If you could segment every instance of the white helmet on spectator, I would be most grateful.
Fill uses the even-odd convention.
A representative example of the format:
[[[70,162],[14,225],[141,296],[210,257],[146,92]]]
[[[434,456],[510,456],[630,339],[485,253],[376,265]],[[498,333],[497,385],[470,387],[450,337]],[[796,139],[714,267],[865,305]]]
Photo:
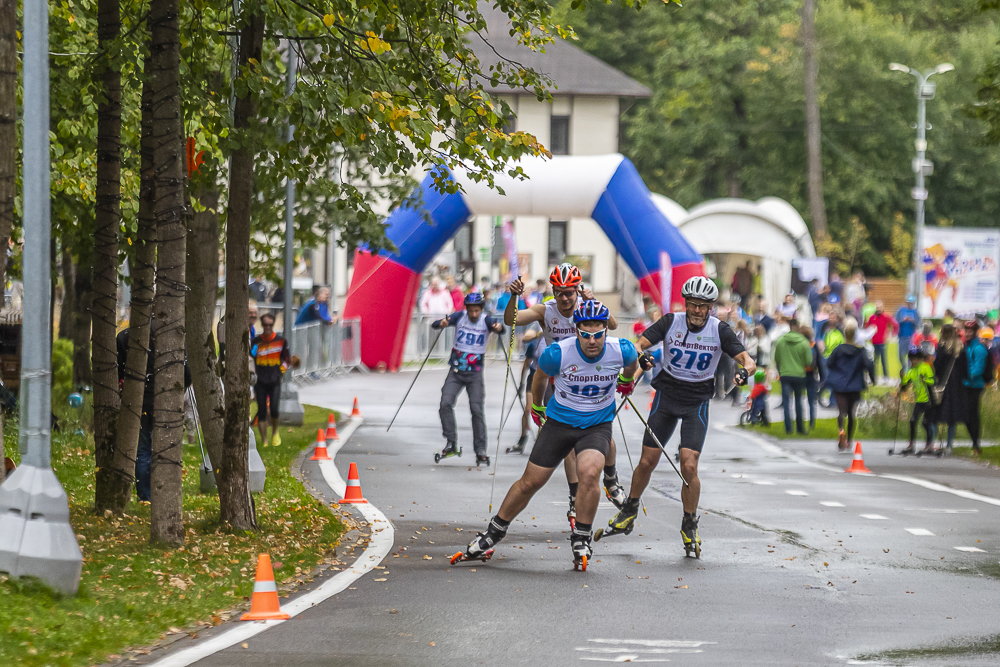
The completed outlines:
[[[719,296],[719,291],[714,282],[705,277],[700,276],[696,276],[687,280],[682,287],[681,296],[685,299],[691,298],[704,300],[710,302],[715,302]]]

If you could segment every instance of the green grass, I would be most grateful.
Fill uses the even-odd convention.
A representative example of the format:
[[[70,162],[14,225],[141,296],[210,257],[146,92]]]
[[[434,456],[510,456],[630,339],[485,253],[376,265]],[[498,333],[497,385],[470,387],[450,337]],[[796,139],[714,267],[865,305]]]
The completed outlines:
[[[290,465],[299,452],[314,441],[317,428],[325,427],[328,412],[306,405],[304,427],[282,430],[282,446],[258,448],[267,468],[266,492],[255,495],[259,531],[251,534],[236,534],[220,529],[217,496],[198,494],[200,454],[197,445],[184,448],[184,515],[187,543],[183,548],[167,550],[149,545],[149,506],[134,503],[123,516],[96,516],[93,512],[94,460],[91,438],[66,431],[53,436],[53,467],[69,497],[72,524],[85,557],[78,596],[62,597],[35,581],[0,579],[0,665],[32,667],[90,665],[124,655],[130,648],[151,644],[170,630],[221,623],[231,609],[246,602],[251,596],[257,553],[270,553],[279,584],[295,581],[333,553],[343,525],[336,514],[311,496],[291,474]],[[7,420],[6,449],[17,457],[16,421]]]

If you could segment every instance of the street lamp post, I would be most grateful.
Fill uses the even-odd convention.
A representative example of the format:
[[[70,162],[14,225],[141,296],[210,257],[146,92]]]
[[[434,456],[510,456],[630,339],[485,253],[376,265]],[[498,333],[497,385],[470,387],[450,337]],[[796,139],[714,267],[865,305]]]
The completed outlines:
[[[44,0],[25,0],[23,7],[23,104],[23,220],[24,224],[23,277],[24,284],[19,448],[22,455],[21,465],[0,487],[0,570],[14,577],[34,576],[62,593],[75,595],[78,589],[82,565],[82,556],[69,520],[68,498],[51,468],[51,393],[50,244],[50,191],[48,6]]]
[[[889,69],[910,74],[917,79],[915,90],[917,101],[917,138],[915,142],[916,156],[912,165],[915,175],[915,186],[912,191],[912,197],[915,202],[915,214],[916,220],[914,245],[912,291],[919,298],[923,295],[922,282],[922,253],[925,222],[925,202],[927,198],[927,190],[925,184],[925,176],[933,174],[933,164],[925,158],[927,145],[926,136],[927,125],[926,120],[926,101],[935,97],[936,84],[929,81],[930,77],[935,74],[945,73],[955,69],[951,63],[943,63],[922,73],[920,71],[898,63],[890,63]]]

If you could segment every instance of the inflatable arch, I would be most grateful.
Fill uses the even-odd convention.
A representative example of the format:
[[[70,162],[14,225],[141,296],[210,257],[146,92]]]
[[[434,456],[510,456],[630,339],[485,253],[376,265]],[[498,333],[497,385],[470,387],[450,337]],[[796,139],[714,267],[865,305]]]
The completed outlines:
[[[504,175],[495,180],[506,194],[502,195],[484,184],[473,182],[461,170],[450,174],[465,192],[442,194],[434,188],[431,174],[420,184],[424,206],[434,224],[428,224],[417,209],[399,208],[388,217],[386,233],[399,252],[373,254],[360,248],[354,257],[354,271],[344,310],[344,318],[361,318],[361,359],[366,366],[397,370],[401,366],[405,341],[424,268],[455,233],[473,215],[527,215],[551,217],[592,217],[601,227],[640,282],[641,290],[661,303],[661,286],[670,284],[670,303],[680,302],[680,285],[690,276],[703,274],[703,260],[655,203],[633,164],[621,154],[520,160],[521,165],[529,180],[517,180]],[[670,273],[660,275],[668,257]]]

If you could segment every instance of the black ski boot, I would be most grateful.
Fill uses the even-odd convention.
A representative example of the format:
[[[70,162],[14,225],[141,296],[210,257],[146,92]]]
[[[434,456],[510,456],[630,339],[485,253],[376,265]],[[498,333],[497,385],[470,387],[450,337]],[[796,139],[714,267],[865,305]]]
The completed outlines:
[[[486,532],[479,532],[477,536],[468,546],[464,552],[458,552],[453,555],[450,562],[454,564],[468,560],[480,560],[485,563],[493,556],[495,546],[506,536],[507,528],[499,525],[494,517],[488,525]]]
[[[698,530],[698,526],[699,518],[692,514],[685,513],[682,523],[681,532],[686,557],[690,556],[693,551],[696,558],[700,558],[701,548],[701,539]]]
[[[628,498],[628,494],[620,484],[617,475],[611,477],[605,476],[603,479],[606,496],[618,510],[621,510]]]
[[[488,468],[490,465],[490,461],[489,457],[485,455],[481,455],[477,454],[476,459],[476,465],[477,467],[485,465]]]
[[[574,529],[570,537],[575,571],[587,571],[588,561],[593,554],[593,550],[591,544],[591,532]]]
[[[527,435],[522,435],[514,446],[506,448],[506,453],[523,453],[527,442]]]
[[[570,524],[571,531],[576,529],[576,522],[575,495],[569,495],[569,508],[567,512],[567,518]]]
[[[634,523],[637,516],[640,503],[639,499],[628,498],[623,504],[620,510],[616,516],[610,520],[607,529],[598,529],[594,536],[594,541],[599,541],[606,537],[619,534],[629,535],[634,530]]]
[[[444,459],[454,456],[462,456],[462,449],[458,447],[456,443],[450,441],[440,453],[435,453],[434,457],[435,463],[437,463]]]

